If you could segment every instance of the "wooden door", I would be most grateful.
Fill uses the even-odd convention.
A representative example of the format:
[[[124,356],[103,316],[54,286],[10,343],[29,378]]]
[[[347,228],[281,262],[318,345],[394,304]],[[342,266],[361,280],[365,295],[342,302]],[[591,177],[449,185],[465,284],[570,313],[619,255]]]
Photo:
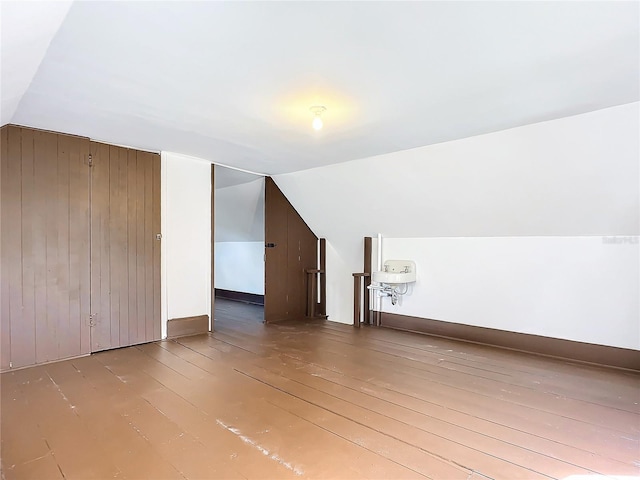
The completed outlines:
[[[264,315],[266,323],[287,319],[289,312],[287,282],[288,246],[288,227],[287,201],[271,178],[265,178],[265,304]]]
[[[2,272],[0,325],[1,329],[1,370],[16,368],[90,353],[89,312],[89,171],[88,163],[89,139],[13,126],[1,128],[1,254]]]
[[[306,310],[306,278],[305,269],[317,269],[317,238],[279,189],[273,180],[267,176],[265,183],[265,323],[304,318]]]
[[[91,351],[98,351],[157,340],[161,338],[160,294],[160,155],[91,142],[91,326]]]

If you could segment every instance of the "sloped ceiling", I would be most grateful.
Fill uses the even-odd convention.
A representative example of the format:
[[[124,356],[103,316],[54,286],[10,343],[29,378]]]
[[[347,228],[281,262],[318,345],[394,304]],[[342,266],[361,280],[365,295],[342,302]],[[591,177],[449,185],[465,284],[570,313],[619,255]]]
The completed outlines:
[[[20,100],[28,88],[43,58],[50,43],[63,21],[71,5],[72,1],[61,1],[51,2],[39,1],[29,2],[1,1],[0,6],[0,48],[1,64],[0,87],[1,99],[0,120],[2,125],[9,123],[14,116]]]
[[[452,140],[639,100],[639,3],[631,2],[125,2],[73,2],[33,76],[33,62],[23,65],[15,61],[26,51],[19,38],[2,39],[3,123],[12,123],[88,136],[95,139],[147,149],[174,151],[269,175],[289,172]],[[311,129],[310,105],[326,105],[325,128],[319,133]],[[6,78],[30,78],[29,88],[5,91]],[[34,17],[20,20],[21,31],[40,30]],[[20,9],[3,10],[3,26],[14,23]],[[20,102],[5,109],[5,96]]]
[[[224,187],[215,187],[215,242],[257,242],[264,241],[265,226],[264,221],[264,178],[254,178],[252,181],[232,184]],[[220,169],[216,168],[216,177],[218,174]],[[241,180],[235,176],[235,180]]]

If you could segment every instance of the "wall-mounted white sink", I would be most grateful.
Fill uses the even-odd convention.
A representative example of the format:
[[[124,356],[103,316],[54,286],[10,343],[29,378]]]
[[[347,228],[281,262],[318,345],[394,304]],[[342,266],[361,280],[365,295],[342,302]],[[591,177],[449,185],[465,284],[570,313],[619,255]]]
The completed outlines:
[[[403,284],[417,281],[416,280],[416,270],[414,261],[404,260],[387,260],[384,264],[384,271],[372,272],[372,281],[374,282],[388,284]]]
[[[416,281],[416,276],[415,272],[402,273],[398,272],[390,272],[378,271],[372,273],[372,281],[380,283],[395,284],[414,282]]]

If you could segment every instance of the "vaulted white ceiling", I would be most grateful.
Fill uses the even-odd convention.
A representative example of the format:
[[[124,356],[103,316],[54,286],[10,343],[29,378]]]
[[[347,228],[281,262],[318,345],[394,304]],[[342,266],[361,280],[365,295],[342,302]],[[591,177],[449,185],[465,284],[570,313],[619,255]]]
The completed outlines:
[[[639,100],[639,2],[214,2],[76,2],[46,7],[49,2],[35,2],[44,9],[25,15],[28,3],[3,2],[2,7],[2,124],[11,123],[81,135],[138,148],[178,152],[253,171],[271,174],[289,172],[456,139]],[[324,130],[312,131],[310,105],[326,105]]]

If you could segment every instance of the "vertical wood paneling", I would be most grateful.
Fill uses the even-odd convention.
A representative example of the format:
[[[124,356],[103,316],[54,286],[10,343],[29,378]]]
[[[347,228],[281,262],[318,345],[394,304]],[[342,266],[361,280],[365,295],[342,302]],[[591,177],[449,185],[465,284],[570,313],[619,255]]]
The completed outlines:
[[[137,203],[137,151],[133,150],[128,150],[127,161],[127,186],[128,190],[127,201],[127,230],[128,256],[127,268],[128,276],[128,307],[127,309],[128,317],[132,320],[128,322],[128,338],[130,343],[134,344],[139,342],[138,338],[137,323],[134,318],[137,318],[137,302],[138,302],[136,253],[137,231],[137,224],[138,220],[136,207]]]
[[[305,284],[304,280],[298,273],[300,250],[300,243],[297,230],[297,223],[293,221],[289,206],[286,206],[287,216],[287,242],[286,279],[285,283],[287,288],[288,306],[288,317],[294,318],[302,315],[298,305],[301,294],[300,290]]]
[[[265,278],[265,321],[270,322],[288,319],[300,319],[305,316],[307,291],[305,269],[317,269],[317,238],[285,197],[271,178],[265,178],[265,242],[276,246],[266,248]]]
[[[286,202],[282,194],[271,178],[265,178],[265,242],[267,246],[265,250],[265,322],[272,322],[288,318],[287,277],[287,260],[288,256],[287,233],[287,223],[288,219]]]
[[[89,203],[90,198],[89,193],[90,174],[88,164],[88,157],[90,150],[90,143],[88,139],[77,137],[70,137],[69,170],[69,283],[70,318],[71,323],[80,326],[79,336],[76,340],[81,355],[91,352],[89,319],[90,311],[90,260],[89,239],[90,232]]]
[[[307,284],[308,278],[305,272],[308,269],[313,269],[318,268],[318,239],[299,215],[292,206],[290,215],[295,217],[294,221],[298,223],[298,229],[300,252],[298,263],[298,277],[300,280],[300,298],[298,302],[298,311],[300,316],[305,315],[306,310],[305,306],[307,299]]]
[[[45,356],[40,358],[38,362],[56,360],[60,331],[58,310],[60,282],[59,258],[58,223],[58,190],[57,186],[58,174],[58,163],[57,159],[58,137],[47,132],[41,132],[37,143],[36,158],[42,158],[46,179],[45,194],[47,199],[45,208],[46,252],[46,320],[45,329],[38,332],[36,339],[38,350]],[[42,326],[38,320],[37,325]]]
[[[154,281],[153,254],[154,243],[153,220],[153,173],[152,154],[145,152],[138,155],[142,155],[145,175],[144,180],[145,189],[144,208],[144,247],[145,281],[145,339],[153,340],[154,336],[153,333],[155,320],[153,316],[154,306],[154,297],[153,293]]]
[[[43,240],[36,237],[43,232],[38,227],[38,211],[36,207],[40,193],[36,189],[34,147],[34,132],[26,129],[21,129],[22,180],[22,273],[22,291],[23,319],[27,332],[30,336],[29,347],[30,364],[35,362],[36,329],[36,283],[38,264],[44,263],[44,257],[35,247]]]
[[[110,336],[108,342],[104,342],[111,347],[115,347],[119,345],[119,333],[120,311],[119,297],[120,291],[117,284],[119,277],[119,267],[122,263],[120,257],[120,252],[122,247],[119,236],[119,224],[118,220],[120,197],[121,191],[118,184],[119,152],[119,147],[109,146],[109,161],[110,165],[108,209],[109,227],[109,233],[108,242],[110,247],[109,264],[110,279],[109,284],[110,300],[110,316],[108,320],[110,324]],[[103,316],[102,320],[107,321]]]
[[[91,351],[106,349],[111,347],[111,326],[110,322],[111,314],[110,291],[110,246],[109,239],[110,235],[109,224],[109,184],[110,172],[109,149],[107,145],[91,142],[91,149],[93,160],[93,166],[91,170],[91,252],[92,256],[91,265],[91,307],[94,318],[94,326],[91,331]]]
[[[136,233],[136,261],[137,283],[137,319],[144,319],[146,316],[145,291],[145,261],[143,253],[144,251],[144,208],[145,204],[144,199],[144,193],[145,189],[144,180],[144,158],[138,151],[137,158],[137,162],[136,213],[137,218]],[[137,338],[136,342],[142,342],[145,337],[145,331],[146,327],[145,322],[138,321],[136,324]]]
[[[153,269],[153,307],[152,336],[154,340],[161,338],[161,288],[160,284],[161,278],[161,241],[156,240],[155,235],[161,233],[161,160],[160,155],[154,154],[152,157],[153,173],[152,178],[152,205],[153,209],[152,220],[152,231],[153,257],[152,261]]]
[[[80,355],[85,353],[160,339],[160,242],[155,240],[155,233],[160,231],[160,156],[91,142],[87,139],[24,128],[10,126],[2,129],[1,207],[2,237],[0,254],[2,262],[0,369],[5,370]],[[94,157],[94,167],[90,170],[87,161],[90,152]],[[95,313],[95,327],[90,327],[88,317]]]
[[[110,151],[112,166],[112,175],[111,182],[113,195],[111,199],[112,251],[112,283],[111,287],[113,308],[112,313],[112,344],[119,345],[129,345],[128,330],[128,273],[127,196],[127,170],[128,154],[127,149],[111,146]]]
[[[88,200],[87,189],[88,169],[82,162],[82,149],[88,148],[88,141],[81,138],[11,126],[4,130],[3,146],[2,211],[3,234],[2,245],[3,279],[2,344],[3,348],[2,369],[21,367],[79,355],[88,351],[89,329],[84,328],[80,305],[88,306]],[[85,290],[80,289],[80,276],[84,277]]]
[[[70,292],[69,271],[70,263],[69,232],[70,224],[69,213],[70,179],[69,174],[70,152],[73,143],[70,137],[63,135],[59,135],[57,145],[58,168],[57,187],[56,218],[58,254],[58,260],[56,265],[58,284],[56,291],[57,308],[58,344],[57,359],[72,356],[79,351],[79,339],[80,331],[77,325],[73,323],[70,314]]]
[[[160,262],[159,241],[156,248],[155,229],[159,227],[160,194],[159,155],[112,146],[92,144],[92,151],[97,152],[92,170],[92,250],[94,254],[92,269],[92,303],[97,322],[92,331],[92,350],[97,351],[160,339]]]
[[[29,204],[23,204],[23,193],[33,193],[33,188],[28,186],[33,183],[33,142],[29,134],[23,137],[19,128],[9,126],[9,186],[3,186],[3,190],[7,188],[11,199],[9,205],[10,211],[5,228],[9,231],[10,241],[7,245],[11,256],[16,258],[8,260],[10,285],[9,310],[9,317],[11,325],[11,364],[15,368],[35,363],[35,321],[33,313],[34,280],[33,275],[27,277],[26,291],[23,287],[25,279],[22,270],[22,265],[24,261],[23,240],[23,227],[30,225],[32,219],[23,217],[23,208]],[[29,303],[30,311],[24,312],[23,301]],[[27,248],[30,248],[30,236],[27,240]],[[31,260],[27,257],[26,264],[30,264]],[[4,269],[8,264],[3,261]],[[33,213],[29,209],[26,213]]]
[[[32,134],[32,142],[23,141],[23,152],[30,143],[32,147],[34,180],[35,192],[39,192],[34,198],[34,210],[33,217],[29,219],[32,223],[33,243],[33,250],[29,253],[33,254],[34,274],[34,289],[35,341],[35,348],[36,354],[35,363],[45,362],[47,358],[45,343],[47,336],[48,309],[47,300],[47,284],[48,286],[46,255],[47,251],[47,227],[46,223],[47,211],[47,205],[50,201],[47,192],[48,174],[47,165],[52,159],[47,162],[47,153],[43,138],[44,132],[37,131],[29,132],[23,129],[23,135]],[[25,150],[24,156],[28,155]]]
[[[13,200],[9,196],[9,130],[14,127],[1,127],[0,132],[0,369],[5,370],[9,368],[11,360],[11,328],[9,302],[10,304],[10,286],[8,270],[10,224],[9,223],[9,210],[13,204]]]

